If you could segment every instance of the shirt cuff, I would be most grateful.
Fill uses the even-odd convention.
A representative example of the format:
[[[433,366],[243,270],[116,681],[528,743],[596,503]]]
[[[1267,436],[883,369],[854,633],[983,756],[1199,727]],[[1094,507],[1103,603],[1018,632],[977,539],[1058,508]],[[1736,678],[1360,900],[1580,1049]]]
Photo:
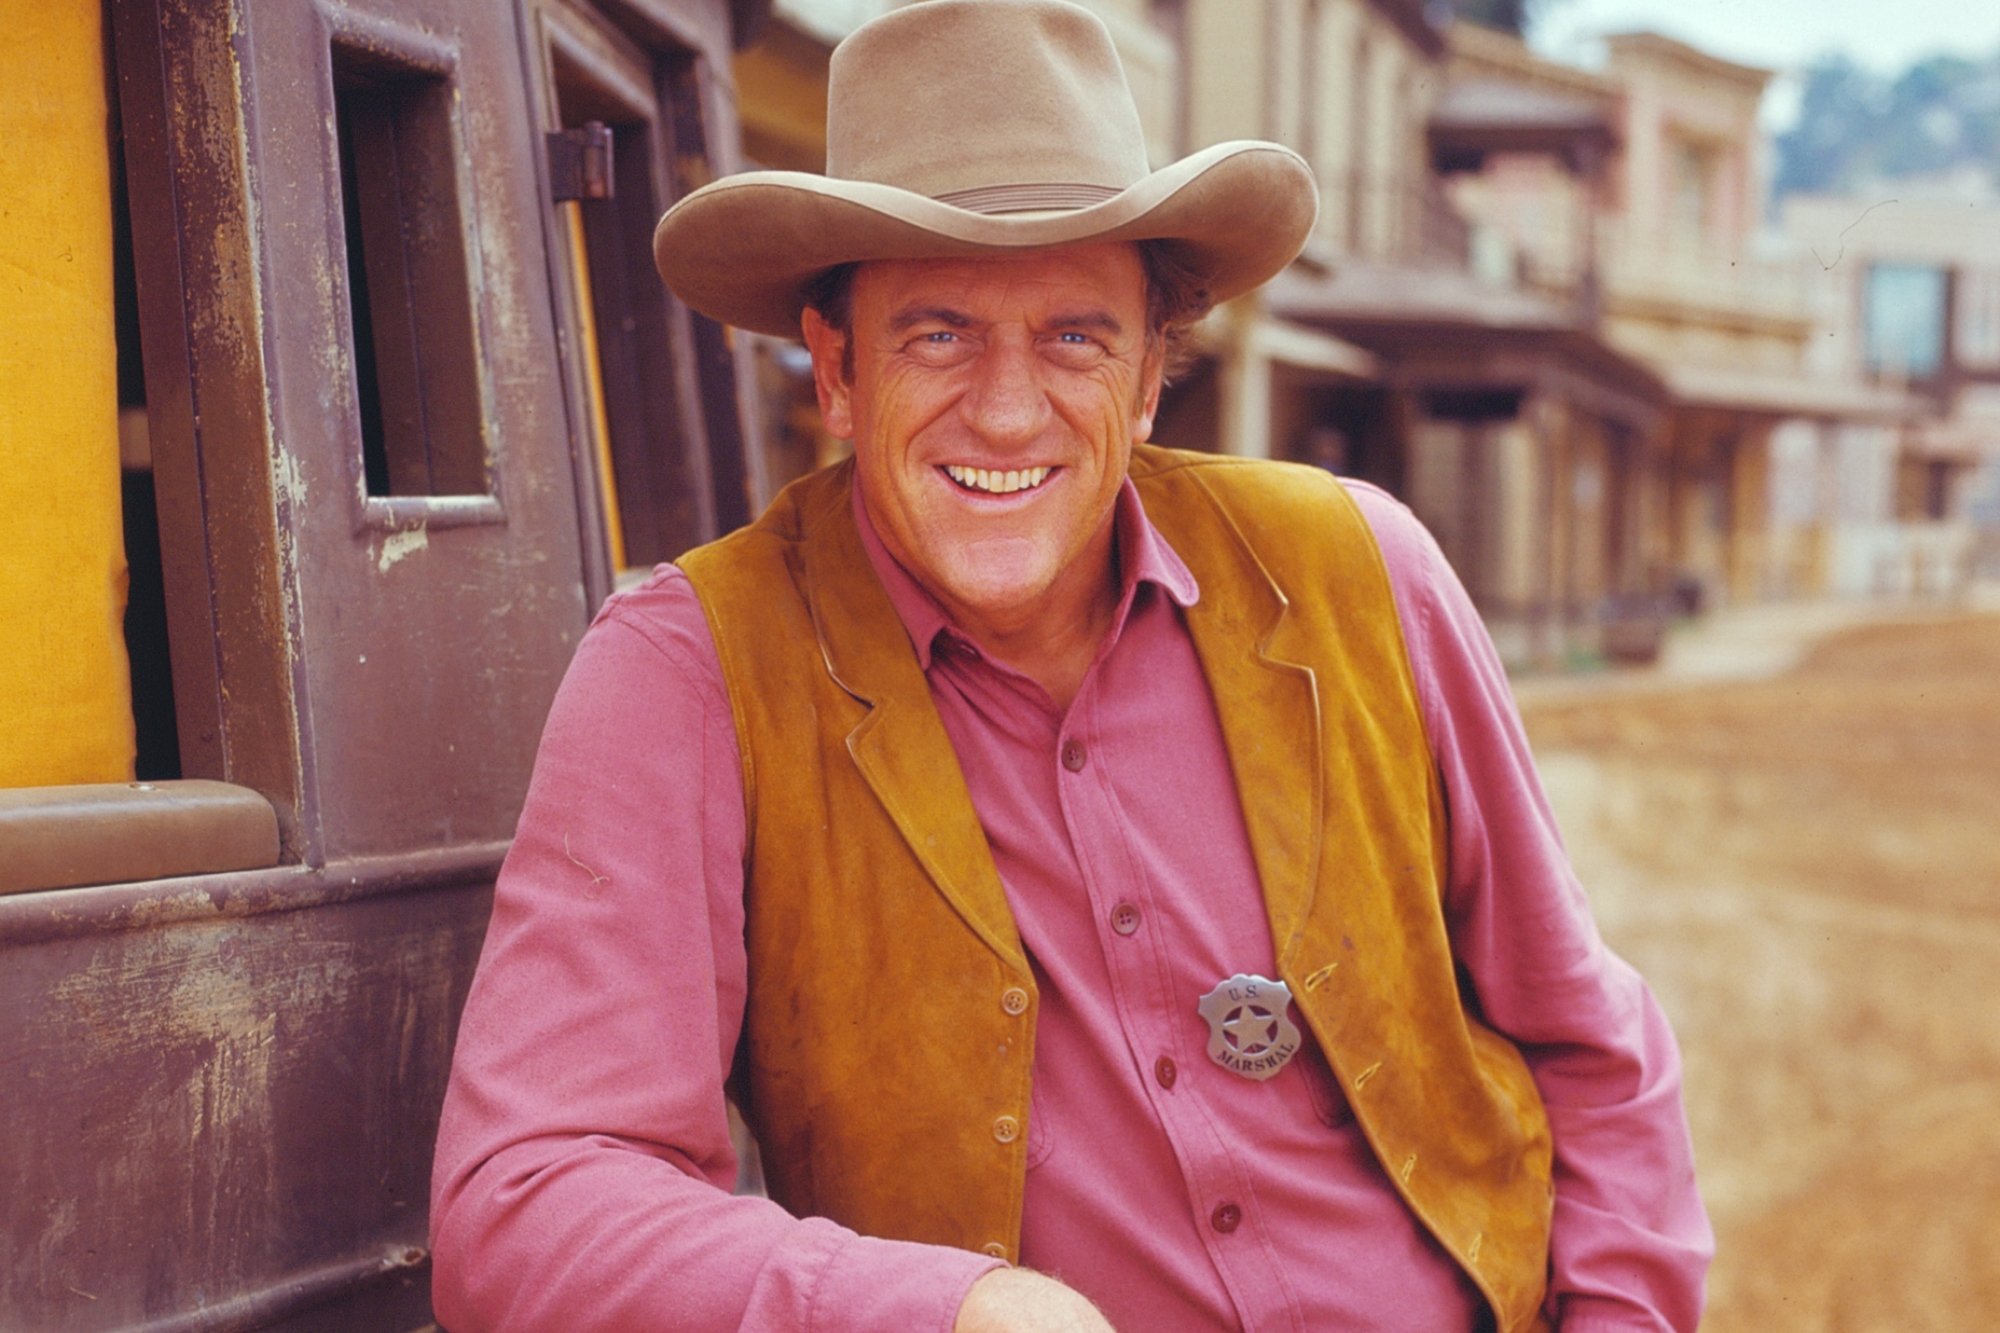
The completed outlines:
[[[809,1298],[810,1329],[827,1331],[895,1328],[950,1333],[970,1286],[987,1273],[1006,1266],[1001,1260],[951,1247],[881,1239],[848,1233],[832,1248]]]

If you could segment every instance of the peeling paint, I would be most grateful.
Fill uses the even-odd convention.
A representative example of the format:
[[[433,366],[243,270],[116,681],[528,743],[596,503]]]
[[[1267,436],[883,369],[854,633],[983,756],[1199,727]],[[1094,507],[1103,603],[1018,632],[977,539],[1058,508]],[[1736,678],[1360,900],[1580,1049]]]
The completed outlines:
[[[384,540],[377,563],[378,573],[385,573],[393,566],[414,552],[426,549],[428,545],[427,528],[421,527],[392,533]]]
[[[307,484],[297,459],[293,454],[281,448],[273,453],[274,480],[280,494],[289,505],[293,515],[303,510],[307,497]]]

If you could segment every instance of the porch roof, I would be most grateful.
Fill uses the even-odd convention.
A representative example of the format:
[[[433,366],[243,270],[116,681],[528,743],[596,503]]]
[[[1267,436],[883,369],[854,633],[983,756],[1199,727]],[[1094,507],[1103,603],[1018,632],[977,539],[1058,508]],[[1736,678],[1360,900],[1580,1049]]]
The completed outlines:
[[[1489,77],[1474,77],[1453,81],[1442,94],[1429,119],[1427,133],[1434,161],[1441,170],[1478,170],[1490,153],[1509,152],[1544,154],[1560,159],[1572,173],[1585,174],[1595,171],[1617,145],[1618,139],[1610,111],[1598,101]]]
[[[1842,379],[1725,367],[1678,365],[1665,368],[1666,381],[1678,405],[1722,409],[1772,417],[1894,423],[1920,416],[1923,406],[1905,392],[1872,386],[1857,379]]]
[[[1357,344],[1382,358],[1385,379],[1415,388],[1450,386],[1556,386],[1610,416],[1651,416],[1671,401],[1666,383],[1650,366],[1609,344],[1572,309],[1536,294],[1489,283],[1463,271],[1378,265],[1354,261],[1329,274],[1308,274],[1293,268],[1265,288],[1267,308],[1275,315],[1317,328]]]

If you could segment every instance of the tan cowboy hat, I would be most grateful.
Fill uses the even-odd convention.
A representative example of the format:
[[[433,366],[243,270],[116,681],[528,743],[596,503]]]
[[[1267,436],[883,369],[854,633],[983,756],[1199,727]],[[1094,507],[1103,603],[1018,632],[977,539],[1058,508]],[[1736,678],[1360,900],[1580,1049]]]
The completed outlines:
[[[1109,34],[1094,14],[1061,0],[924,0],[864,24],[833,50],[829,71],[826,176],[786,171],[753,171],[718,180],[686,196],[664,215],[653,238],[656,264],[668,286],[693,308],[725,323],[776,336],[797,336],[805,286],[827,268],[851,261],[972,256],[1097,241],[1172,240],[1218,302],[1246,292],[1278,272],[1300,251],[1316,216],[1317,190],[1304,159],[1280,145],[1245,140],[1214,145],[1157,171],[1149,171],[1142,128]]]

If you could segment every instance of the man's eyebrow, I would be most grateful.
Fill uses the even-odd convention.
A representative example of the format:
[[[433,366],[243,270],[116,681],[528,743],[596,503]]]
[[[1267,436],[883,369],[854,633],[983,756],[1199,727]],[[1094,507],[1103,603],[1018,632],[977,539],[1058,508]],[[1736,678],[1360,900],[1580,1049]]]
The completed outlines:
[[[975,321],[969,316],[953,308],[937,306],[915,306],[904,308],[893,315],[889,322],[890,331],[901,332],[922,324],[940,324],[953,329],[964,329],[972,327]]]
[[[1098,309],[1059,313],[1047,322],[1049,328],[1059,331],[1084,331],[1100,333],[1116,337],[1124,332],[1123,325],[1110,312]]]
[[[973,327],[978,323],[969,315],[955,308],[940,306],[911,306],[898,311],[888,320],[891,332],[902,332],[923,324],[937,324],[952,329],[964,330]],[[1116,337],[1124,332],[1123,325],[1110,312],[1100,309],[1084,309],[1061,312],[1047,320],[1045,327],[1058,331],[1088,331]]]

